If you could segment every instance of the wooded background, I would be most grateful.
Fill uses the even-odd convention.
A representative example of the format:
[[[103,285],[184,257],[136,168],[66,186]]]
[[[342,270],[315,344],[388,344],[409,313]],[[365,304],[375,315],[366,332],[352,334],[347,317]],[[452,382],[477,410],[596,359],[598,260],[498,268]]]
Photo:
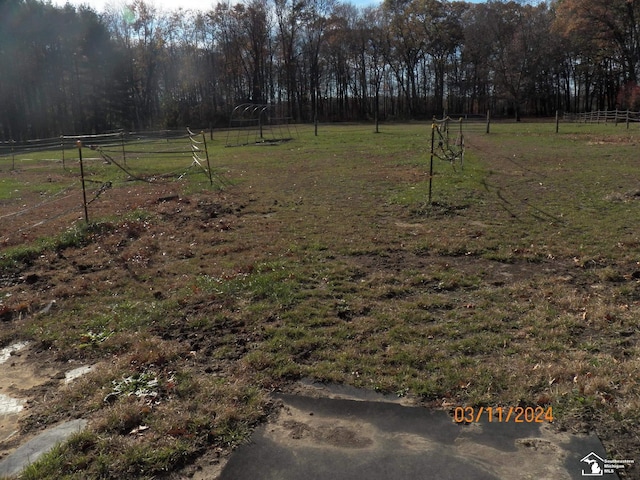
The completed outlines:
[[[34,0],[0,0],[0,142],[69,134],[101,133],[121,129],[176,128],[190,125],[199,128],[227,126],[231,110],[239,103],[273,104],[277,116],[303,122],[317,118],[322,121],[399,120],[427,118],[445,113],[487,113],[514,117],[607,109],[638,109],[640,102],[637,83],[640,67],[640,0],[557,0],[540,3],[490,1],[483,3],[431,0],[386,0],[378,7],[361,8],[332,0],[249,0],[233,5],[222,2],[210,10],[182,10],[165,14],[143,0],[135,0],[123,8],[111,7],[102,12],[68,5],[62,8]]]

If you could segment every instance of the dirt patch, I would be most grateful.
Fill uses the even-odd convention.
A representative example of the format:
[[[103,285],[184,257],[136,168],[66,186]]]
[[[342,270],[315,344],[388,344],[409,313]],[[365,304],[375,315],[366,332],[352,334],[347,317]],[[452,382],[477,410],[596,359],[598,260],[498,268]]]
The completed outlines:
[[[466,255],[451,256],[432,254],[425,252],[416,253],[404,250],[388,251],[381,255],[359,255],[351,257],[351,261],[365,270],[370,271],[399,271],[414,270],[428,272],[435,266],[442,269],[453,269],[467,275],[481,275],[484,282],[498,286],[503,285],[507,282],[512,282],[539,277],[544,278],[556,278],[566,281],[573,280],[577,269],[574,262],[559,261],[534,263],[525,261],[505,262],[494,261],[477,257],[470,254]]]
[[[364,432],[362,424],[355,423],[343,425],[332,420],[309,420],[310,414],[297,411],[287,408],[284,414],[286,419],[277,421],[269,429],[270,436],[277,442],[286,446],[290,440],[298,444],[307,442],[311,445],[318,443],[327,446],[343,449],[359,449],[371,447],[374,443],[371,437]]]
[[[25,343],[19,343],[8,346],[3,350],[7,352],[6,358],[0,358],[0,395],[6,400],[5,407],[16,406],[0,414],[0,459],[9,454],[26,439],[19,435],[21,420],[30,414],[30,408],[34,400],[44,398],[61,383],[61,365],[52,362],[52,355],[46,352],[39,352],[34,348]]]

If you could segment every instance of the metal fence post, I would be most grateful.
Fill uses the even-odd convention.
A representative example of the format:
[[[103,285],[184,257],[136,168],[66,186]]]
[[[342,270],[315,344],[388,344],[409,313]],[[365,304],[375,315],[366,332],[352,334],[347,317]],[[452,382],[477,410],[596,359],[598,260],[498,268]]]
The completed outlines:
[[[82,142],[78,139],[77,143],[79,155],[81,178],[83,197],[83,204],[85,220],[88,225],[89,220],[86,195],[85,180],[83,164],[82,149]]]

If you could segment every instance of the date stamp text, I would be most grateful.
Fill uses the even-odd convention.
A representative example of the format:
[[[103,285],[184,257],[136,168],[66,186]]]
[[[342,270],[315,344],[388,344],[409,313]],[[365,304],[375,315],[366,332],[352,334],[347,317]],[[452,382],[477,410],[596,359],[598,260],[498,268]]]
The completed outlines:
[[[514,423],[553,423],[553,411],[551,406],[545,407],[540,406],[534,407],[508,406],[486,407],[481,406],[479,407],[454,407],[454,421],[457,423],[477,423],[483,420],[490,422],[503,423],[513,422]]]

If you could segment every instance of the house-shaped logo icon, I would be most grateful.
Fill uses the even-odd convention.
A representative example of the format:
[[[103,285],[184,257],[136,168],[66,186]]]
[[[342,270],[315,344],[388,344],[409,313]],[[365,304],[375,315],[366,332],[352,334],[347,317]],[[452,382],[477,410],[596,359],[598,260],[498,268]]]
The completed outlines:
[[[604,468],[605,460],[596,454],[592,452],[580,460],[580,462],[586,464],[582,471],[582,476],[604,476]]]

